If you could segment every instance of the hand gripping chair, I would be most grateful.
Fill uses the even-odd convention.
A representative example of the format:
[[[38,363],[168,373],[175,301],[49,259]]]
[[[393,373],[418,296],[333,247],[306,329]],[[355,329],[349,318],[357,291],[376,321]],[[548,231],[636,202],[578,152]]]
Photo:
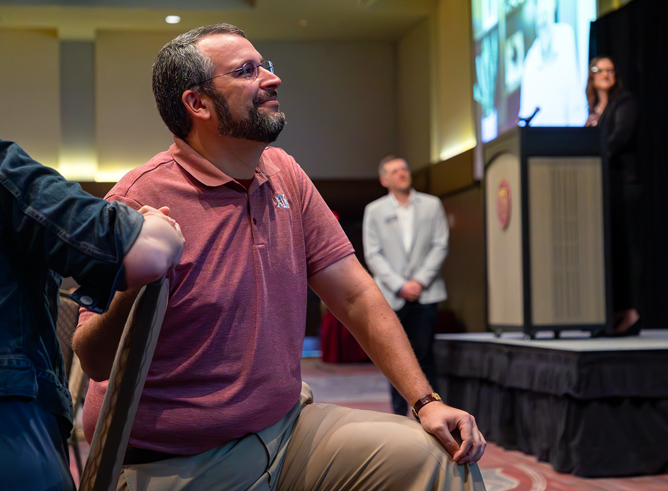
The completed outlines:
[[[90,452],[80,483],[79,491],[114,491],[116,487],[140,397],[142,392],[164,317],[168,299],[168,279],[145,286],[142,289],[133,306],[125,326],[110,376],[109,382],[91,444]]]

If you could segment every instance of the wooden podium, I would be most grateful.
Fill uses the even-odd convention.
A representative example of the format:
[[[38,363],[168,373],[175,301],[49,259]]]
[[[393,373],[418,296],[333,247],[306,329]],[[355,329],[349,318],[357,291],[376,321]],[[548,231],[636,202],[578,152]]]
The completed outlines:
[[[539,330],[554,331],[556,338],[562,330],[596,330],[611,327],[610,227],[607,165],[601,133],[598,128],[544,127],[525,127],[516,129],[485,145],[484,152],[486,167],[484,178],[488,308],[487,317],[489,328],[499,335],[504,331],[522,331],[532,339]]]

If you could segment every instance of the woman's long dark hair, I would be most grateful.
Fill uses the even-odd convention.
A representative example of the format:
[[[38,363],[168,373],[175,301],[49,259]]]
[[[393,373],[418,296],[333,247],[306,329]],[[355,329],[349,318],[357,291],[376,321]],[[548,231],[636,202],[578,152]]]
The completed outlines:
[[[616,71],[617,66],[613,59],[610,56],[603,55],[593,58],[589,65],[587,85],[586,86],[586,94],[590,115],[598,103],[598,95],[594,87],[593,82],[594,74],[590,69],[603,59],[609,60],[615,68],[615,83],[609,92],[609,99],[611,100],[616,98],[621,92],[622,88],[622,83]]]

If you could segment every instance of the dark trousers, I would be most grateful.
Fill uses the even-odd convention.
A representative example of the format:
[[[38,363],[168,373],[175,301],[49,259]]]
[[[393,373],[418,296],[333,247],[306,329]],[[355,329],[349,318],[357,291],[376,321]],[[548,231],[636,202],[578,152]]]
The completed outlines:
[[[431,385],[434,387],[434,379],[433,342],[437,319],[437,303],[427,304],[421,304],[417,302],[408,302],[396,313],[407,335],[416,356],[417,360]],[[390,385],[392,407],[395,414],[406,415],[408,410],[408,403],[392,385]],[[417,401],[411,401],[412,404]]]
[[[7,491],[74,491],[75,487],[69,468],[69,450],[67,444],[68,432],[62,427],[70,425],[63,420],[61,425],[60,418],[43,410],[34,402],[26,398],[0,398],[0,489]]]

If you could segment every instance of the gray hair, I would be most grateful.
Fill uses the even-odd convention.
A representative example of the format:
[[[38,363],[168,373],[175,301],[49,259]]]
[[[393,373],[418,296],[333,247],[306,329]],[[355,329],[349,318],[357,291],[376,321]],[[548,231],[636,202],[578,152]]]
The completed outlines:
[[[391,154],[383,158],[380,162],[378,167],[378,171],[379,177],[383,177],[385,173],[385,166],[388,162],[396,160],[401,160],[405,162],[408,169],[410,170],[410,168],[407,161],[404,158]]]
[[[178,36],[163,47],[158,54],[153,64],[152,85],[154,96],[158,110],[165,124],[173,134],[180,138],[185,139],[190,132],[192,124],[190,117],[182,101],[182,93],[196,84],[213,76],[215,66],[212,60],[201,53],[195,45],[201,39],[207,36],[221,34],[231,34],[246,37],[242,30],[230,24],[221,23],[215,25],[199,27]],[[197,90],[209,96],[214,90],[212,81],[207,81],[198,86]]]

